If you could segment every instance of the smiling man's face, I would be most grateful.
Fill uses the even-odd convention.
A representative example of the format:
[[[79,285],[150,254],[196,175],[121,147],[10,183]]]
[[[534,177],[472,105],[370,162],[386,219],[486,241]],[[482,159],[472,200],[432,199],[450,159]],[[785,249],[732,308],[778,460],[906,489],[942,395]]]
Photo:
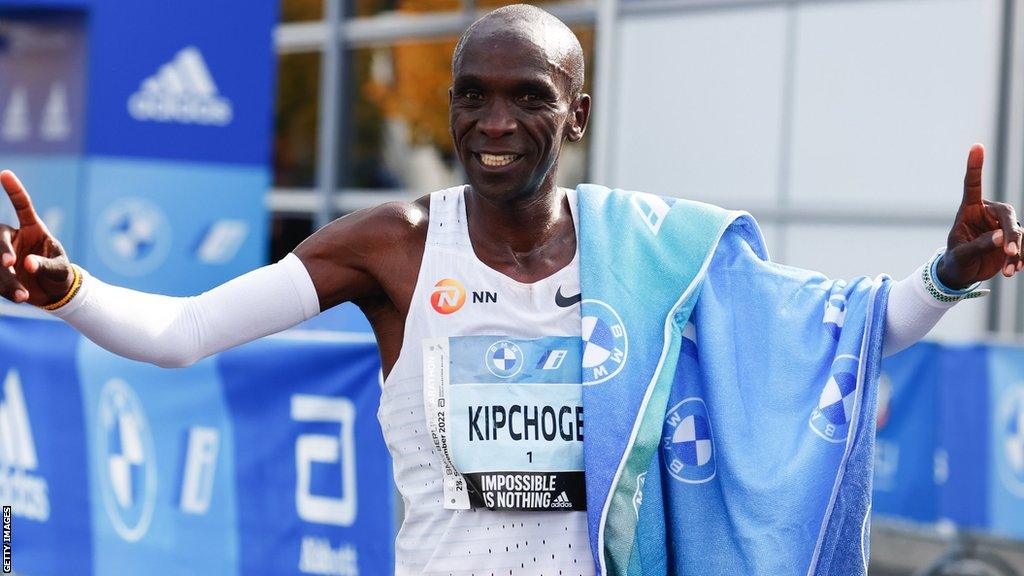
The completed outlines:
[[[450,91],[450,125],[456,151],[475,192],[492,201],[501,202],[520,199],[546,186],[553,186],[561,145],[565,139],[576,141],[582,138],[589,112],[589,97],[578,93],[569,68],[565,63],[565,38],[557,35],[572,32],[553,30],[548,26],[496,19],[478,24],[465,41],[453,67],[453,85]]]

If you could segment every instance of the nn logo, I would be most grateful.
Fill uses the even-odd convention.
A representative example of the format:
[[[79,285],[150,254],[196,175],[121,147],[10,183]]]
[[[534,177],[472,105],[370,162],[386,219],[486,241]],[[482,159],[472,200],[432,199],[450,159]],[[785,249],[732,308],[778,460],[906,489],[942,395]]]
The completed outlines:
[[[12,505],[14,515],[42,522],[48,521],[50,514],[47,480],[29,473],[38,469],[37,454],[18,372],[12,368],[4,379],[0,401],[0,501]]]
[[[473,291],[472,294],[472,303],[497,303],[497,293],[488,291]]]

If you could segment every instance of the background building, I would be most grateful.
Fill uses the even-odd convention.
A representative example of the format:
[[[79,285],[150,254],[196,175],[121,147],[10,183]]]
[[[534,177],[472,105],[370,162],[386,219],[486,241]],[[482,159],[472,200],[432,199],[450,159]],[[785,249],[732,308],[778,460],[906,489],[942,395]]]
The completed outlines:
[[[1015,0],[607,0],[538,3],[574,27],[588,57],[588,91],[596,98],[589,136],[566,153],[559,183],[570,186],[582,181],[698,199],[752,212],[760,222],[775,260],[844,278],[885,272],[901,279],[943,243],[959,201],[967,148],[976,141],[987,144],[986,197],[1021,204],[1024,174],[1024,17]],[[443,0],[285,0],[275,35],[279,67],[273,190],[270,196],[273,256],[280,256],[318,225],[335,216],[389,199],[407,199],[461,181],[447,132],[446,100],[450,55],[458,34],[481,13],[504,2]],[[1024,296],[1013,284],[995,281],[995,297],[960,305],[943,320],[932,335],[955,339],[1018,335],[1024,330]]]

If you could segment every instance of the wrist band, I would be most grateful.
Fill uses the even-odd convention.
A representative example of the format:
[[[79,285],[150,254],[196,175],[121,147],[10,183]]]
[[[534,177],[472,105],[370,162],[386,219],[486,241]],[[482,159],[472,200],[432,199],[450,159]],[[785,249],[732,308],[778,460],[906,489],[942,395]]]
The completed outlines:
[[[73,280],[72,284],[65,295],[57,301],[48,305],[40,306],[43,310],[52,311],[62,307],[72,300],[82,286],[82,276],[77,266],[72,263]]]
[[[946,250],[939,250],[922,269],[922,279],[928,294],[938,301],[946,303],[954,303],[963,300],[981,297],[987,295],[991,290],[978,288],[981,283],[977,282],[961,290],[953,290],[946,287],[937,279],[937,266]]]

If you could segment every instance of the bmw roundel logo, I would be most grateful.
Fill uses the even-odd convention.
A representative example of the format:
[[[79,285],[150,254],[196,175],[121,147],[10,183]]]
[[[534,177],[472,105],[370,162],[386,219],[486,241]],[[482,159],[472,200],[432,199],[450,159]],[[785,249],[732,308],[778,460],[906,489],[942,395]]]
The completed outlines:
[[[835,443],[846,442],[856,400],[857,381],[859,368],[859,359],[851,355],[840,355],[834,360],[830,375],[819,397],[818,403],[812,412],[809,423],[812,430],[824,440]]]
[[[520,347],[513,342],[506,340],[500,340],[491,345],[488,349],[485,356],[485,362],[489,371],[498,378],[511,378],[520,372],[524,364],[524,355]]]
[[[626,329],[619,314],[610,306],[602,301],[589,299],[583,300],[581,309],[582,325],[581,336],[583,343],[583,384],[597,384],[608,380],[616,375],[624,366],[628,352],[628,338]]]
[[[714,441],[710,417],[705,402],[700,397],[690,397],[673,406],[667,411],[664,425],[662,442],[663,460],[668,473],[675,479],[681,482],[692,484],[704,483],[714,478],[717,470]]]
[[[171,239],[170,227],[162,210],[151,201],[135,197],[128,197],[117,200],[101,213],[96,223],[95,238],[98,252],[104,263],[117,272],[129,276],[143,275],[159,267],[164,261],[170,249]]]
[[[823,319],[823,323],[834,340],[839,340],[845,319],[847,302],[844,294],[835,294],[830,296],[826,304]]]
[[[99,426],[98,432],[100,488],[107,514],[116,532],[126,541],[133,542],[143,537],[149,529],[155,506],[157,482],[154,442],[147,418],[139,398],[126,382],[115,378],[107,382],[100,393],[97,422]]]
[[[1024,381],[1010,387],[1002,396],[997,424],[1000,435],[1000,449],[996,448],[1001,454],[997,457],[1001,480],[1007,489],[1016,496],[1024,497]]]

